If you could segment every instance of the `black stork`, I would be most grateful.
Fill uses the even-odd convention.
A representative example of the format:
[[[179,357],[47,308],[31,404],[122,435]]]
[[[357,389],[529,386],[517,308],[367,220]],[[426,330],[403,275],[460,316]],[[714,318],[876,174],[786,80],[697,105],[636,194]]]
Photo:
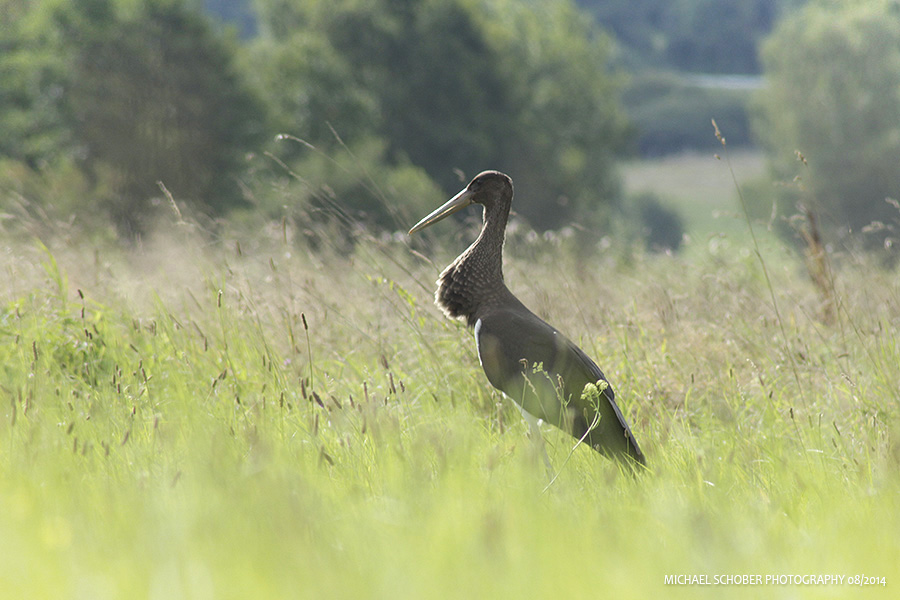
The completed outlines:
[[[411,235],[474,203],[483,205],[483,226],[479,236],[439,277],[435,301],[448,317],[465,319],[468,326],[473,327],[480,361],[490,383],[518,404],[521,409],[536,418],[557,426],[605,456],[622,461],[630,466],[646,464],[644,456],[616,402],[613,390],[600,369],[580,348],[528,309],[505,285],[502,270],[502,254],[506,227],[513,197],[513,185],[510,177],[498,171],[485,171],[476,176],[463,190],[412,227]]]

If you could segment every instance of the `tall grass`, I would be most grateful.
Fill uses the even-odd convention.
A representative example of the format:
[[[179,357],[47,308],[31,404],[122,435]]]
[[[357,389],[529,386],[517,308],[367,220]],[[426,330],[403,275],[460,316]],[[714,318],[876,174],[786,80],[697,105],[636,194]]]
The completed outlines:
[[[12,598],[625,597],[893,597],[900,582],[900,420],[900,278],[860,260],[833,275],[839,322],[832,325],[817,320],[818,295],[789,256],[766,256],[769,284],[752,249],[701,246],[684,258],[609,251],[586,263],[554,241],[511,235],[506,270],[508,283],[524,302],[575,340],[604,368],[648,458],[650,472],[633,479],[588,449],[581,448],[565,463],[573,440],[549,428],[542,432],[559,479],[544,493],[549,478],[519,413],[489,386],[479,367],[470,331],[444,318],[432,304],[433,279],[465,242],[468,229],[450,247],[408,247],[409,240],[362,237],[351,253],[309,252],[280,226],[249,236],[227,233],[215,243],[188,228],[175,227],[129,251],[67,242],[4,244],[0,304],[0,594]],[[691,575],[861,575],[885,578],[885,585],[665,585],[668,574]]]

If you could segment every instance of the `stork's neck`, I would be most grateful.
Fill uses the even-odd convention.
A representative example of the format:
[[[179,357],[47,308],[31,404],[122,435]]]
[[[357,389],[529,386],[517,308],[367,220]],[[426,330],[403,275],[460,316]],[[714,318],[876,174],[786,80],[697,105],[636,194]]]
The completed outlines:
[[[504,283],[502,269],[502,253],[511,199],[504,198],[485,207],[483,227],[478,237],[440,276],[436,299],[437,304],[451,317],[466,318],[468,325],[473,326],[481,314],[504,301],[508,302],[512,295]]]
[[[484,208],[483,224],[482,229],[478,237],[462,255],[457,259],[457,263],[465,262],[472,264],[466,268],[475,268],[483,273],[483,279],[474,283],[490,287],[503,284],[502,258],[505,235],[509,212],[509,205],[504,206],[501,201],[491,206]]]

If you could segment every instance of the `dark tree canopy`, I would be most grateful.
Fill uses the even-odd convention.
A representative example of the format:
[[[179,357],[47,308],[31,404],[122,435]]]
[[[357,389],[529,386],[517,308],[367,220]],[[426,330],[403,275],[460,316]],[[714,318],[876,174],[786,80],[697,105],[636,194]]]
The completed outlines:
[[[294,4],[278,0],[260,0],[263,37],[255,48],[253,61],[259,84],[270,93],[280,126],[321,148],[336,144],[332,127],[348,145],[372,136],[385,141],[385,160],[394,165],[411,164],[421,168],[448,193],[456,192],[464,178],[487,168],[503,168],[520,183],[515,209],[536,227],[546,230],[599,211],[616,199],[618,192],[612,157],[621,146],[626,128],[617,103],[617,80],[608,69],[607,41],[569,1],[555,0],[532,5],[508,0],[387,0]],[[280,67],[290,62],[295,77],[283,82]]]
[[[214,34],[205,18],[181,0],[146,0],[128,4],[105,0],[76,0],[57,2],[47,1],[31,14],[31,22],[22,27],[14,52],[2,61],[25,66],[20,76],[31,81],[22,98],[5,98],[3,104],[14,107],[4,118],[16,118],[16,108],[39,117],[35,124],[14,129],[17,138],[5,151],[34,165],[64,153],[81,165],[98,185],[99,196],[123,232],[139,232],[151,198],[161,193],[157,182],[162,182],[175,196],[219,212],[241,200],[233,177],[241,167],[243,153],[253,148],[262,132],[260,104],[242,83],[233,66],[234,45]]]
[[[305,0],[256,0],[256,36],[246,41],[202,12],[205,3],[192,0],[0,0],[10,25],[0,32],[0,158],[42,173],[76,167],[92,189],[88,211],[102,205],[124,233],[139,233],[164,184],[176,199],[218,214],[242,203],[237,177],[260,184],[260,188],[245,187],[260,206],[294,206],[313,198],[326,203],[339,199],[354,217],[395,229],[409,225],[407,214],[457,190],[468,176],[488,168],[504,169],[518,182],[515,210],[539,229],[551,229],[576,221],[589,225],[602,225],[620,195],[614,162],[629,132],[619,103],[620,78],[610,67],[610,41],[571,0]],[[274,152],[298,187],[278,196],[272,183],[246,166],[248,153],[264,149]],[[306,143],[273,142],[282,132]],[[224,15],[222,3],[210,2],[211,7]]]

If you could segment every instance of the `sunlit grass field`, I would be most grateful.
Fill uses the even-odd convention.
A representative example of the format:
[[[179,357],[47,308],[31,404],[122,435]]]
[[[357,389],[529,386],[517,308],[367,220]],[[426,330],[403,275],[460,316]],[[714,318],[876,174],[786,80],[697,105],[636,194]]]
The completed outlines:
[[[581,261],[562,240],[512,236],[507,246],[506,281],[525,303],[581,345],[604,369],[648,459],[649,471],[634,478],[587,448],[571,449],[573,440],[548,427],[542,431],[555,472],[549,474],[519,412],[490,387],[478,364],[472,332],[442,316],[431,301],[438,270],[471,240],[472,230],[444,224],[423,240],[362,238],[351,253],[309,252],[284,229],[211,237],[176,224],[129,251],[55,237],[44,245],[31,236],[5,240],[0,248],[0,598],[731,598],[897,598],[900,578],[900,277],[854,254],[835,257],[836,320],[821,319],[821,299],[797,257],[779,245],[761,252],[771,280],[769,288],[755,250],[737,241],[714,245],[695,237],[683,259],[612,247]],[[714,584],[719,576],[759,576],[761,584]],[[667,576],[688,577],[711,585],[666,583]],[[843,576],[843,583],[817,583],[808,576]],[[771,576],[798,576],[788,584],[765,583]]]

